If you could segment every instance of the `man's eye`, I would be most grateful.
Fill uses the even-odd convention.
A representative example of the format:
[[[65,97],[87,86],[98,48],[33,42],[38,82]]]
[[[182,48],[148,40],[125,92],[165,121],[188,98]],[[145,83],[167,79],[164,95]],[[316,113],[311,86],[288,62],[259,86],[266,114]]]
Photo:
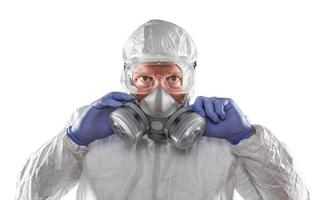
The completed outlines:
[[[174,75],[172,76],[167,77],[167,80],[170,81],[177,82],[181,80],[181,77]]]
[[[148,82],[152,80],[152,77],[148,76],[140,76],[139,79],[140,80],[144,82]]]

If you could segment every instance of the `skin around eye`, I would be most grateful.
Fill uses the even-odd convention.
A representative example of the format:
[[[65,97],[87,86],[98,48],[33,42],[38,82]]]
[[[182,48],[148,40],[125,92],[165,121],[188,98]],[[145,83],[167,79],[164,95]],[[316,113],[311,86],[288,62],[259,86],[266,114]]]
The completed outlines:
[[[167,81],[174,82],[180,82],[181,81],[181,77],[180,77],[176,75],[170,75],[172,76],[168,76],[166,79]]]
[[[143,82],[150,82],[154,79],[152,77],[148,76],[141,76],[136,79],[138,79]]]
[[[174,75],[167,77],[166,80],[168,84],[169,87],[173,89],[180,89],[182,88],[182,84],[181,77]]]

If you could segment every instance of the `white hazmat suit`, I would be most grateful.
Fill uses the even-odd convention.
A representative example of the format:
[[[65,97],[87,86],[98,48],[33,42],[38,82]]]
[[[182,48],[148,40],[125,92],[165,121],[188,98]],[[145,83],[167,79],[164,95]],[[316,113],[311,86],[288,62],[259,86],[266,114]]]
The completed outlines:
[[[190,148],[186,150],[180,150],[168,142],[155,142],[149,139],[145,134],[136,145],[128,145],[115,134],[93,142],[87,147],[78,145],[69,138],[66,131],[87,108],[86,106],[76,110],[69,121],[59,134],[31,155],[20,174],[17,184],[17,190],[16,199],[51,200],[59,199],[71,189],[78,184],[77,200],[182,200],[229,200],[233,199],[235,189],[244,199],[253,200],[257,199],[270,200],[309,200],[309,194],[301,179],[295,170],[291,157],[284,147],[270,131],[263,126],[255,125],[255,134],[249,138],[243,140],[237,145],[233,145],[226,140],[209,137],[202,137]],[[125,47],[124,59],[128,65],[141,59],[171,60],[185,67],[191,66],[196,60],[196,50],[192,41],[184,30],[174,24],[159,20],[151,20],[140,27],[132,34]],[[126,81],[127,74],[123,74],[123,80]]]

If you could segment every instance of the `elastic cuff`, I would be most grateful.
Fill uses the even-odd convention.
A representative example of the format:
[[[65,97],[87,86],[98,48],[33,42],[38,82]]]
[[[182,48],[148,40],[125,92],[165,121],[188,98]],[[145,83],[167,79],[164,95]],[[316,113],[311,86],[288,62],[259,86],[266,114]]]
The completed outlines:
[[[67,128],[67,136],[74,142],[79,145],[86,146],[88,146],[88,144],[84,142],[77,137],[72,133],[71,128],[73,126],[71,126]]]
[[[66,133],[63,137],[63,141],[64,143],[70,151],[70,152],[74,154],[77,158],[82,159],[84,155],[88,152],[88,147],[86,146],[79,145],[70,139]]]

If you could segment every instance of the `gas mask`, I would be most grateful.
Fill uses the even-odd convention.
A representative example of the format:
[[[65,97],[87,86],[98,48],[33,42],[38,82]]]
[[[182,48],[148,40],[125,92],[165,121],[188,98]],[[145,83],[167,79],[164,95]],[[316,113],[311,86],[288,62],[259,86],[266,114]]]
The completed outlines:
[[[183,103],[179,103],[171,96],[168,93],[163,87],[157,87],[139,102],[127,103],[122,106],[110,114],[110,122],[113,132],[119,136],[123,140],[129,144],[134,144],[138,142],[140,138],[146,134],[154,141],[167,141],[173,143],[178,149],[186,149],[192,146],[200,137],[203,133],[205,128],[205,119],[193,111]]]

